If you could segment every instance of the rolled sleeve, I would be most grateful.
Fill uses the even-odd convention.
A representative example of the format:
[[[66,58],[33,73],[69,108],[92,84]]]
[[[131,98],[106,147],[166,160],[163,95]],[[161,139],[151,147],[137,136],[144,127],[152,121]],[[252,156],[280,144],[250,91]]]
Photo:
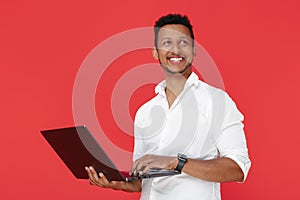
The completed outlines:
[[[251,162],[249,158],[247,144],[244,131],[243,116],[239,111],[233,101],[228,97],[226,105],[226,114],[220,137],[217,143],[217,147],[221,157],[226,157],[231,159],[235,161],[239,166],[243,172],[244,176],[243,183],[246,179],[251,166]]]

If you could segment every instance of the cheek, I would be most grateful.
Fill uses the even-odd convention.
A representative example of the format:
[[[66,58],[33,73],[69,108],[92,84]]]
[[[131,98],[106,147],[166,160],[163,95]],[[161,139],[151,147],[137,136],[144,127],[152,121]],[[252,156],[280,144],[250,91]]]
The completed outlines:
[[[159,51],[158,49],[158,56],[161,57],[165,57],[168,51],[164,49],[160,49]]]
[[[189,48],[183,49],[185,51],[183,51],[185,55],[187,55],[189,57],[194,57],[194,53],[193,49]]]
[[[169,52],[171,48],[170,47],[162,46],[157,48],[160,49],[158,51],[165,54],[168,50]]]

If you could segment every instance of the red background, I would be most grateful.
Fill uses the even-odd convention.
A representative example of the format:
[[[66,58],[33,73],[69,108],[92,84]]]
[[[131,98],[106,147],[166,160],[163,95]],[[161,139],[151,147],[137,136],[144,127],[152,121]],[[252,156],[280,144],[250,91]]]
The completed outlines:
[[[262,199],[299,199],[298,183],[300,165],[298,161],[299,133],[298,128],[299,122],[298,118],[300,97],[298,88],[299,84],[300,44],[300,2],[295,0],[253,0],[242,1],[236,0],[222,1],[186,0],[118,1],[114,0],[106,1],[75,1],[1,0],[0,5],[0,48],[1,126],[0,152],[1,160],[0,181],[0,199],[86,199],[90,198],[105,199],[138,199],[139,194],[128,194],[123,192],[91,187],[87,181],[76,180],[58,159],[39,133],[41,129],[74,125],[72,113],[72,90],[76,74],[82,62],[91,50],[102,41],[115,34],[133,28],[152,26],[154,21],[160,16],[172,12],[186,13],[191,18],[197,40],[209,53],[217,65],[223,77],[226,89],[235,100],[239,108],[246,115],[245,128],[248,141],[249,151],[253,164],[245,184],[227,183],[222,185],[222,199],[241,199],[245,200]],[[134,107],[147,98],[137,91]],[[150,56],[139,53],[135,58],[141,63]],[[119,134],[108,133],[110,138],[118,140]],[[148,86],[142,89],[150,91],[153,87]],[[132,148],[132,141],[126,148]],[[107,84],[114,84],[108,80]]]

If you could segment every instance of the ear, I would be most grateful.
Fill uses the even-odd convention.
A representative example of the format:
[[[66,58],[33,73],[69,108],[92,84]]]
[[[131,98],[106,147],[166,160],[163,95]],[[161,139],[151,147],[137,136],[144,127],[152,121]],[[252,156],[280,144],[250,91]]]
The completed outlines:
[[[197,49],[194,45],[193,50],[194,57],[196,57],[197,53]]]
[[[156,48],[154,47],[152,50],[152,54],[154,59],[156,60],[160,59],[158,57],[158,52]]]

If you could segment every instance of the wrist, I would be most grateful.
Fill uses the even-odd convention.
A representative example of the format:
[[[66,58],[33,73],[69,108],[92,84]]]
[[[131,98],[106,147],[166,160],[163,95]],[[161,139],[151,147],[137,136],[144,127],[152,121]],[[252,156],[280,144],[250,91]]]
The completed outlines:
[[[129,192],[141,192],[141,188],[142,188],[141,184],[141,180],[136,180],[138,181],[126,182],[125,182],[123,186],[122,191]]]
[[[175,170],[180,172],[181,173],[183,168],[187,161],[187,156],[183,154],[178,153],[177,158],[177,165],[175,169]]]
[[[174,170],[175,170],[178,165],[179,161],[177,157],[174,157],[174,162],[173,160],[171,169]]]

